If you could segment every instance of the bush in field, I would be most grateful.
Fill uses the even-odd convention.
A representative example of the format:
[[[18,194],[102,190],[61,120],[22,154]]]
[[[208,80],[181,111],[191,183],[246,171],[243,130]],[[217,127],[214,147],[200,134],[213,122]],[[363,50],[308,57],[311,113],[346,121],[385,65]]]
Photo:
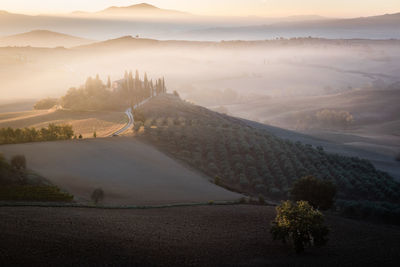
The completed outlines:
[[[26,159],[24,155],[17,155],[11,158],[11,164],[14,168],[18,170],[22,170],[26,169]]]
[[[336,194],[336,187],[331,181],[318,179],[312,176],[306,176],[294,182],[293,187],[290,192],[292,197],[295,201],[303,200],[309,202],[313,207],[324,210],[331,208],[334,202],[334,198]]]
[[[94,190],[91,196],[92,201],[96,204],[101,201],[103,200],[105,195],[103,190],[100,188],[98,188]]]
[[[324,218],[321,212],[315,209],[305,201],[301,201],[294,203],[290,201],[286,201],[276,208],[277,212],[277,216],[272,223],[271,233],[273,236],[274,240],[281,240],[285,243],[289,241],[292,243],[297,253],[302,253],[307,246],[314,246],[319,247],[326,244],[328,240],[327,237],[329,230],[324,224]]]
[[[53,107],[58,104],[58,99],[52,98],[47,98],[39,101],[34,105],[34,109],[38,110],[42,110],[49,109]]]
[[[214,184],[219,186],[220,184],[221,186],[221,178],[219,176],[215,176],[214,179]]]

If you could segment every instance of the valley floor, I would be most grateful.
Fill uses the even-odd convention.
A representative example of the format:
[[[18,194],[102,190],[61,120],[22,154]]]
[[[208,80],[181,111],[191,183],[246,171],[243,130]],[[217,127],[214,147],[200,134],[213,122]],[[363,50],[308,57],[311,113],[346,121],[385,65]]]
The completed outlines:
[[[210,206],[136,210],[113,210],[70,208],[0,207],[0,262],[5,266],[36,266],[40,265],[63,266],[111,265],[117,266],[277,266],[395,266],[400,260],[400,248],[398,244],[400,233],[400,227],[378,225],[327,215],[327,223],[331,228],[330,241],[326,247],[319,249],[310,249],[303,255],[296,255],[291,248],[271,239],[270,230],[270,222],[276,215],[273,207],[261,206],[235,205],[233,206]]]

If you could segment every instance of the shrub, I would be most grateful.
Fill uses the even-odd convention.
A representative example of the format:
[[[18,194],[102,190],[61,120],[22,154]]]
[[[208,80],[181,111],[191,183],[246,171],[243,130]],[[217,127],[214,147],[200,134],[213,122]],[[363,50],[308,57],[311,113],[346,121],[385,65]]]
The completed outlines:
[[[94,131],[93,136],[93,138],[97,138],[97,134],[96,131]]]
[[[34,109],[39,110],[50,109],[56,105],[57,105],[58,101],[58,99],[52,98],[46,98],[39,101],[34,105]]]
[[[92,201],[96,204],[104,199],[104,191],[100,188],[98,188],[94,190],[91,196]]]
[[[15,168],[19,170],[23,170],[26,169],[26,159],[24,155],[15,155],[11,160],[11,165]]]
[[[331,181],[327,180],[323,181],[312,176],[306,176],[294,182],[293,187],[290,192],[292,197],[295,201],[303,200],[308,202],[314,207],[319,209],[326,210],[332,207],[336,193],[336,187]]]
[[[300,253],[304,251],[305,247],[310,246],[314,246],[319,247],[326,244],[328,240],[327,237],[329,230],[324,224],[324,218],[321,212],[315,209],[305,201],[298,201],[296,204],[290,201],[286,201],[276,208],[277,212],[277,215],[275,219],[272,223],[271,233],[274,240],[281,240],[285,243],[288,241],[292,243],[297,253]]]
[[[215,176],[214,179],[214,184],[219,186],[221,183],[221,178],[219,176]]]
[[[80,133],[78,138],[80,139],[83,139],[82,133],[81,135]]]

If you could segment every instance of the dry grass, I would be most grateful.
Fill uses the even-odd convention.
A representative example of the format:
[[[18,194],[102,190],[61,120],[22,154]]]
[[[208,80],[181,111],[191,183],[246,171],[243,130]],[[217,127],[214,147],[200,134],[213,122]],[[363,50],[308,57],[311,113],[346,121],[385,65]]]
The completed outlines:
[[[47,110],[45,111],[32,111],[8,113],[0,114],[0,128],[12,127],[13,128],[20,128],[31,127],[38,128],[47,127],[49,123],[62,124],[71,124],[75,133],[79,135],[82,134],[84,138],[89,138],[93,136],[94,131],[96,131],[98,137],[103,137],[108,136],[122,127],[126,124],[127,120],[126,116],[121,112],[105,112],[83,111],[55,110]]]

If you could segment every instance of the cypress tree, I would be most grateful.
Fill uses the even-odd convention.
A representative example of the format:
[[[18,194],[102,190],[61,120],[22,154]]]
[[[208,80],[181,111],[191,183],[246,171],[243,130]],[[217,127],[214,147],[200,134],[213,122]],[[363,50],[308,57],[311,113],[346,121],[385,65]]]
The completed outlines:
[[[111,88],[111,80],[109,75],[108,77],[107,84],[107,88]]]

